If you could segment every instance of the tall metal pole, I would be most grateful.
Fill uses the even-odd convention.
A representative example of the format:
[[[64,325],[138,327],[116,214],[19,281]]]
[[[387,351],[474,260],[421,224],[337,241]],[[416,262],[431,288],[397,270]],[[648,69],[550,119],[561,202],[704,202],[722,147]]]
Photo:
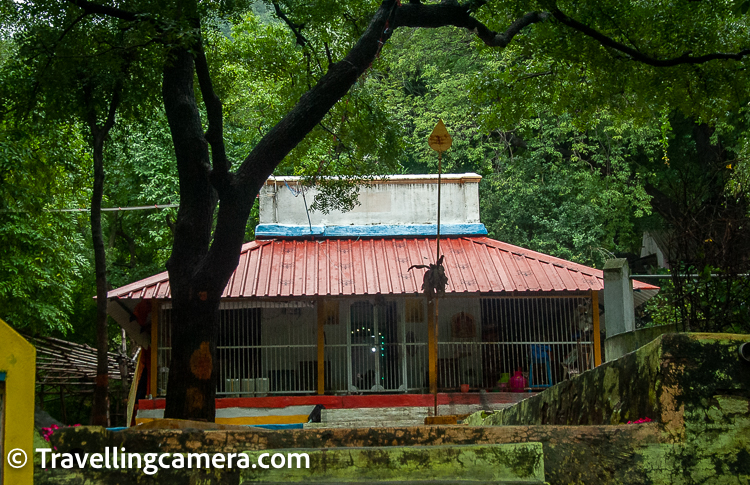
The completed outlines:
[[[440,257],[440,229],[441,207],[441,169],[442,151],[438,151],[438,182],[437,221],[437,246],[436,263]]]
[[[430,379],[430,389],[434,397],[434,416],[438,416],[438,372],[439,368],[438,364],[439,358],[438,338],[439,320],[439,299],[436,291],[434,297],[428,301],[428,328]],[[438,186],[437,227],[435,271],[437,271],[437,265],[440,260],[440,234],[441,200],[442,153],[450,147],[452,143],[452,139],[445,126],[442,120],[440,119],[428,139],[428,143],[432,149],[438,152]]]

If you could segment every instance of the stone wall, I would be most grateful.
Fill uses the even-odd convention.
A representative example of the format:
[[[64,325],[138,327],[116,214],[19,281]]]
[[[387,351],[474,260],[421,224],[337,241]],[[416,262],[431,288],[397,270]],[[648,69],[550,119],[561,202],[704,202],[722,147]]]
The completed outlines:
[[[725,334],[694,334],[675,333],[663,335],[640,349],[546,390],[509,408],[487,415],[475,414],[469,422],[479,425],[557,424],[562,425],[615,425],[646,418],[658,421],[668,428],[680,429],[686,427],[685,415],[698,416],[708,411],[716,402],[716,396],[724,396],[728,399],[746,401],[750,398],[750,365],[740,358],[738,350],[741,343],[750,341],[750,336]]]
[[[672,333],[676,331],[676,325],[673,324],[643,328],[630,332],[623,333],[607,338],[604,342],[604,355],[607,362],[618,359],[626,354],[634,351],[649,343],[663,334],[668,333]]]
[[[399,428],[300,430],[273,431],[187,422],[175,425],[175,429],[132,430],[113,432],[93,427],[80,427],[67,429],[52,438],[60,453],[75,450],[103,450],[107,447],[123,448],[130,452],[146,453],[157,451],[161,453],[226,453],[246,451],[254,453],[258,450],[335,450],[343,448],[368,448],[390,457],[389,451],[399,455],[401,447],[431,446],[438,447],[535,443],[542,444],[545,481],[551,484],[567,484],[576,483],[607,484],[647,483],[647,473],[639,467],[643,456],[653,448],[670,442],[653,423],[627,426],[538,426],[474,427],[458,425],[450,426],[419,426]],[[155,476],[111,470],[42,470],[37,468],[35,485],[62,484],[155,484],[159,483],[192,484],[198,479],[202,485],[226,484],[231,485],[242,483],[243,477],[239,470],[232,471],[212,470],[203,471],[171,470],[161,471]],[[470,482],[481,476],[484,470],[468,468],[463,470],[462,480]],[[377,475],[373,476],[364,482],[372,484]],[[466,466],[456,460],[456,469]],[[232,429],[198,429],[211,427]],[[332,473],[331,482],[337,478]],[[359,474],[366,477],[366,471]]]

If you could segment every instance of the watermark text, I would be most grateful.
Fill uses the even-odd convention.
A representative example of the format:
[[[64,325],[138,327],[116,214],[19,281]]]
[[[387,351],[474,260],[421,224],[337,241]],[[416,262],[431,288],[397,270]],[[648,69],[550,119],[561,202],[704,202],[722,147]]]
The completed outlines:
[[[34,451],[41,456],[41,468],[63,468],[126,469],[139,470],[148,475],[152,475],[163,469],[179,469],[238,468],[242,469],[253,468],[310,468],[310,460],[307,453],[261,453],[253,463],[250,456],[244,453],[127,453],[125,448],[107,447],[103,453],[59,453],[47,448],[39,448]],[[26,453],[16,448],[8,454],[8,463],[12,466],[18,468],[26,464]],[[23,453],[22,457],[17,453],[11,456],[15,452]]]

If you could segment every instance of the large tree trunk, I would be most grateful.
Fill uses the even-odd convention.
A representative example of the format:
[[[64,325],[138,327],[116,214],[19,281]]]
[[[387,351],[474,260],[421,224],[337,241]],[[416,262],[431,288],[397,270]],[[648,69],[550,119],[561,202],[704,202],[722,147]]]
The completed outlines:
[[[106,255],[101,222],[101,209],[105,176],[103,165],[103,147],[104,137],[99,133],[92,133],[93,138],[94,182],[92,196],[90,220],[95,261],[95,270],[97,297],[96,326],[97,358],[97,373],[94,391],[91,424],[101,426],[109,426],[108,377],[108,344],[107,321],[107,290]]]
[[[172,356],[170,367],[165,417],[214,421],[215,397],[216,370],[214,364],[219,299],[223,288],[216,285],[210,286],[198,281],[198,274],[208,252],[217,197],[210,180],[210,159],[193,88],[194,60],[186,48],[174,49],[164,71],[163,84],[163,97],[176,155],[180,184],[181,201],[175,226],[175,235],[172,254],[167,264],[169,273],[173,307]]]

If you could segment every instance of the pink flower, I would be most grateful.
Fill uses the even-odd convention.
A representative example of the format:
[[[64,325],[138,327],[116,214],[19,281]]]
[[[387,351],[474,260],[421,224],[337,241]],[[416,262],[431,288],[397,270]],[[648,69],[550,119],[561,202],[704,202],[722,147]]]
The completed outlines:
[[[652,422],[652,421],[650,418],[646,417],[644,418],[642,418],[636,421],[628,421],[627,424],[638,424]]]
[[[48,442],[50,441],[50,438],[54,432],[56,430],[60,429],[60,427],[54,424],[49,427],[43,428],[42,427],[40,431],[43,438]],[[80,425],[82,424],[74,424],[76,425],[72,425],[72,427],[82,426]]]

